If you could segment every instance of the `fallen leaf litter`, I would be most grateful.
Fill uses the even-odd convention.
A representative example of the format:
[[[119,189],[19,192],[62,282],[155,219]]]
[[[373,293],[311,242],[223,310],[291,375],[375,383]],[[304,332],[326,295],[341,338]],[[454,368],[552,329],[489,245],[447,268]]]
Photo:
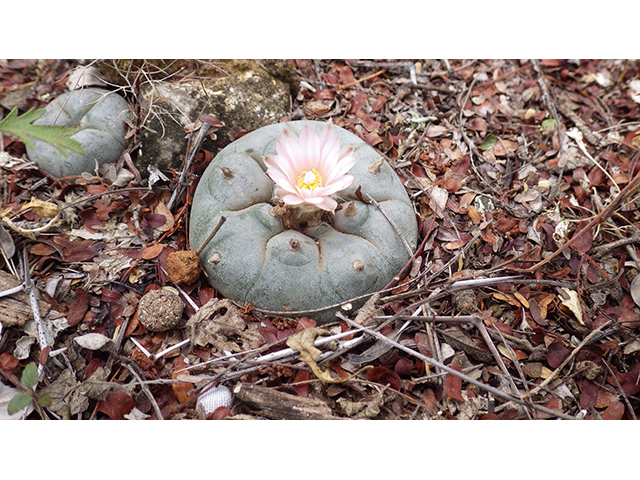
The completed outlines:
[[[185,223],[197,177],[218,150],[243,132],[230,130],[210,145],[184,153],[193,162],[181,179],[155,177],[143,186],[140,173],[130,171],[138,130],[129,131],[128,148],[116,169],[59,180],[45,176],[21,159],[25,147],[13,137],[2,136],[0,291],[19,290],[0,298],[0,367],[4,397],[29,362],[42,362],[39,391],[51,395],[51,405],[28,412],[29,418],[416,418],[579,418],[629,419],[637,417],[640,368],[638,338],[638,211],[635,199],[638,181],[637,88],[640,67],[635,61],[407,61],[395,62],[298,60],[287,63],[299,80],[288,119],[332,120],[377,148],[399,175],[411,197],[420,223],[419,249],[402,279],[375,295],[357,312],[345,305],[333,325],[317,329],[312,310],[296,320],[222,299],[205,281],[186,242]],[[35,79],[36,66],[48,65],[39,83],[58,95],[63,87],[53,77],[66,74],[76,62],[50,60],[7,64],[0,85]],[[39,314],[52,327],[53,345],[39,344],[28,295],[22,289],[17,259],[26,246],[34,286],[40,291]],[[207,402],[207,392],[226,392],[223,401]],[[186,133],[200,147],[200,130]],[[0,87],[0,106],[7,108],[5,89]],[[35,95],[30,101],[43,107],[44,101]],[[124,84],[135,99],[135,84]],[[169,295],[166,305],[153,297]],[[208,119],[218,130],[225,123]]]

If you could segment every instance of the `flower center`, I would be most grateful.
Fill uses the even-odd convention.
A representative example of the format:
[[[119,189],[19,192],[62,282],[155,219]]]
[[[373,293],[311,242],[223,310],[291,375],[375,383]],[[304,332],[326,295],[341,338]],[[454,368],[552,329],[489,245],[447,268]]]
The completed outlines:
[[[298,186],[306,189],[311,190],[322,186],[322,179],[320,175],[315,168],[310,171],[303,171],[301,175],[298,178]]]

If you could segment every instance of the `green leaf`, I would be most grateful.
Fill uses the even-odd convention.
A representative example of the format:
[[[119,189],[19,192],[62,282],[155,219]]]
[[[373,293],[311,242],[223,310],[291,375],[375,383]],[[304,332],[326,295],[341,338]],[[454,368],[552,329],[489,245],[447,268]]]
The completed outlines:
[[[7,412],[9,415],[13,415],[18,412],[29,404],[32,398],[28,395],[23,393],[18,393],[11,399],[7,408]]]
[[[51,398],[49,394],[45,392],[40,395],[37,400],[39,405],[43,407],[47,407],[51,405]]]
[[[33,387],[37,384],[38,380],[38,374],[36,364],[33,362],[26,366],[22,373],[21,379],[21,383],[29,390],[33,390]]]
[[[35,125],[31,124],[45,113],[44,109],[33,110],[32,109],[20,116],[17,115],[17,108],[14,108],[4,119],[0,121],[0,130],[16,136],[29,147],[34,147],[34,140],[40,140],[49,143],[57,148],[66,157],[69,150],[82,154],[84,153],[79,142],[68,138],[77,132],[77,129],[63,126]]]
[[[557,127],[557,123],[555,119],[547,119],[542,122],[541,127],[542,133],[546,135],[550,134],[556,131]]]
[[[494,147],[497,142],[497,137],[493,134],[489,134],[486,138],[483,144],[479,147],[477,147],[481,150],[485,151],[493,147]]]

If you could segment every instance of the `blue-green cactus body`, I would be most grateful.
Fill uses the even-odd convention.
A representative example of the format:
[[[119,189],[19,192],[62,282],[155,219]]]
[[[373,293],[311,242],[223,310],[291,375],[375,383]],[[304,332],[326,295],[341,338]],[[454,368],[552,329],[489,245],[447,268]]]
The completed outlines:
[[[46,142],[36,140],[33,147],[27,147],[27,152],[30,159],[35,160],[39,168],[57,177],[77,175],[83,172],[95,172],[96,166],[117,161],[125,147],[125,124],[129,117],[128,105],[125,99],[116,93],[101,88],[87,88],[62,94],[47,105],[44,115],[34,122],[35,125],[61,125],[80,129],[70,138],[80,143],[84,153],[70,152],[67,157],[54,146]]]
[[[203,174],[193,199],[189,233],[191,248],[199,248],[222,215],[227,218],[221,229],[201,253],[200,260],[208,280],[222,295],[240,302],[247,302],[260,309],[292,313],[320,309],[384,288],[406,265],[411,255],[401,238],[380,209],[394,222],[411,249],[415,249],[418,233],[413,207],[401,182],[391,167],[384,160],[378,169],[373,167],[382,156],[356,136],[339,127],[332,127],[340,140],[341,146],[352,145],[357,160],[350,172],[355,178],[354,184],[335,195],[341,206],[328,222],[299,231],[285,228],[282,220],[273,214],[275,185],[265,172],[264,155],[276,153],[275,142],[286,128],[298,134],[306,124],[318,134],[326,123],[311,121],[297,121],[263,127],[233,142],[216,156]],[[334,311],[326,310],[308,315],[323,324],[335,318]],[[363,195],[370,195],[380,206],[359,201],[356,191],[360,187]]]

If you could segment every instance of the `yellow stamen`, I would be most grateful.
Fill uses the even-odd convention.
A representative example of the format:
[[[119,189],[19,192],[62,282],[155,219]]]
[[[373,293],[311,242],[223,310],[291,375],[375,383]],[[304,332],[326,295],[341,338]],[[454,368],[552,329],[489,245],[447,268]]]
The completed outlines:
[[[301,175],[298,178],[298,185],[299,187],[311,190],[322,186],[322,179],[320,175],[315,168],[310,171],[303,171]]]

